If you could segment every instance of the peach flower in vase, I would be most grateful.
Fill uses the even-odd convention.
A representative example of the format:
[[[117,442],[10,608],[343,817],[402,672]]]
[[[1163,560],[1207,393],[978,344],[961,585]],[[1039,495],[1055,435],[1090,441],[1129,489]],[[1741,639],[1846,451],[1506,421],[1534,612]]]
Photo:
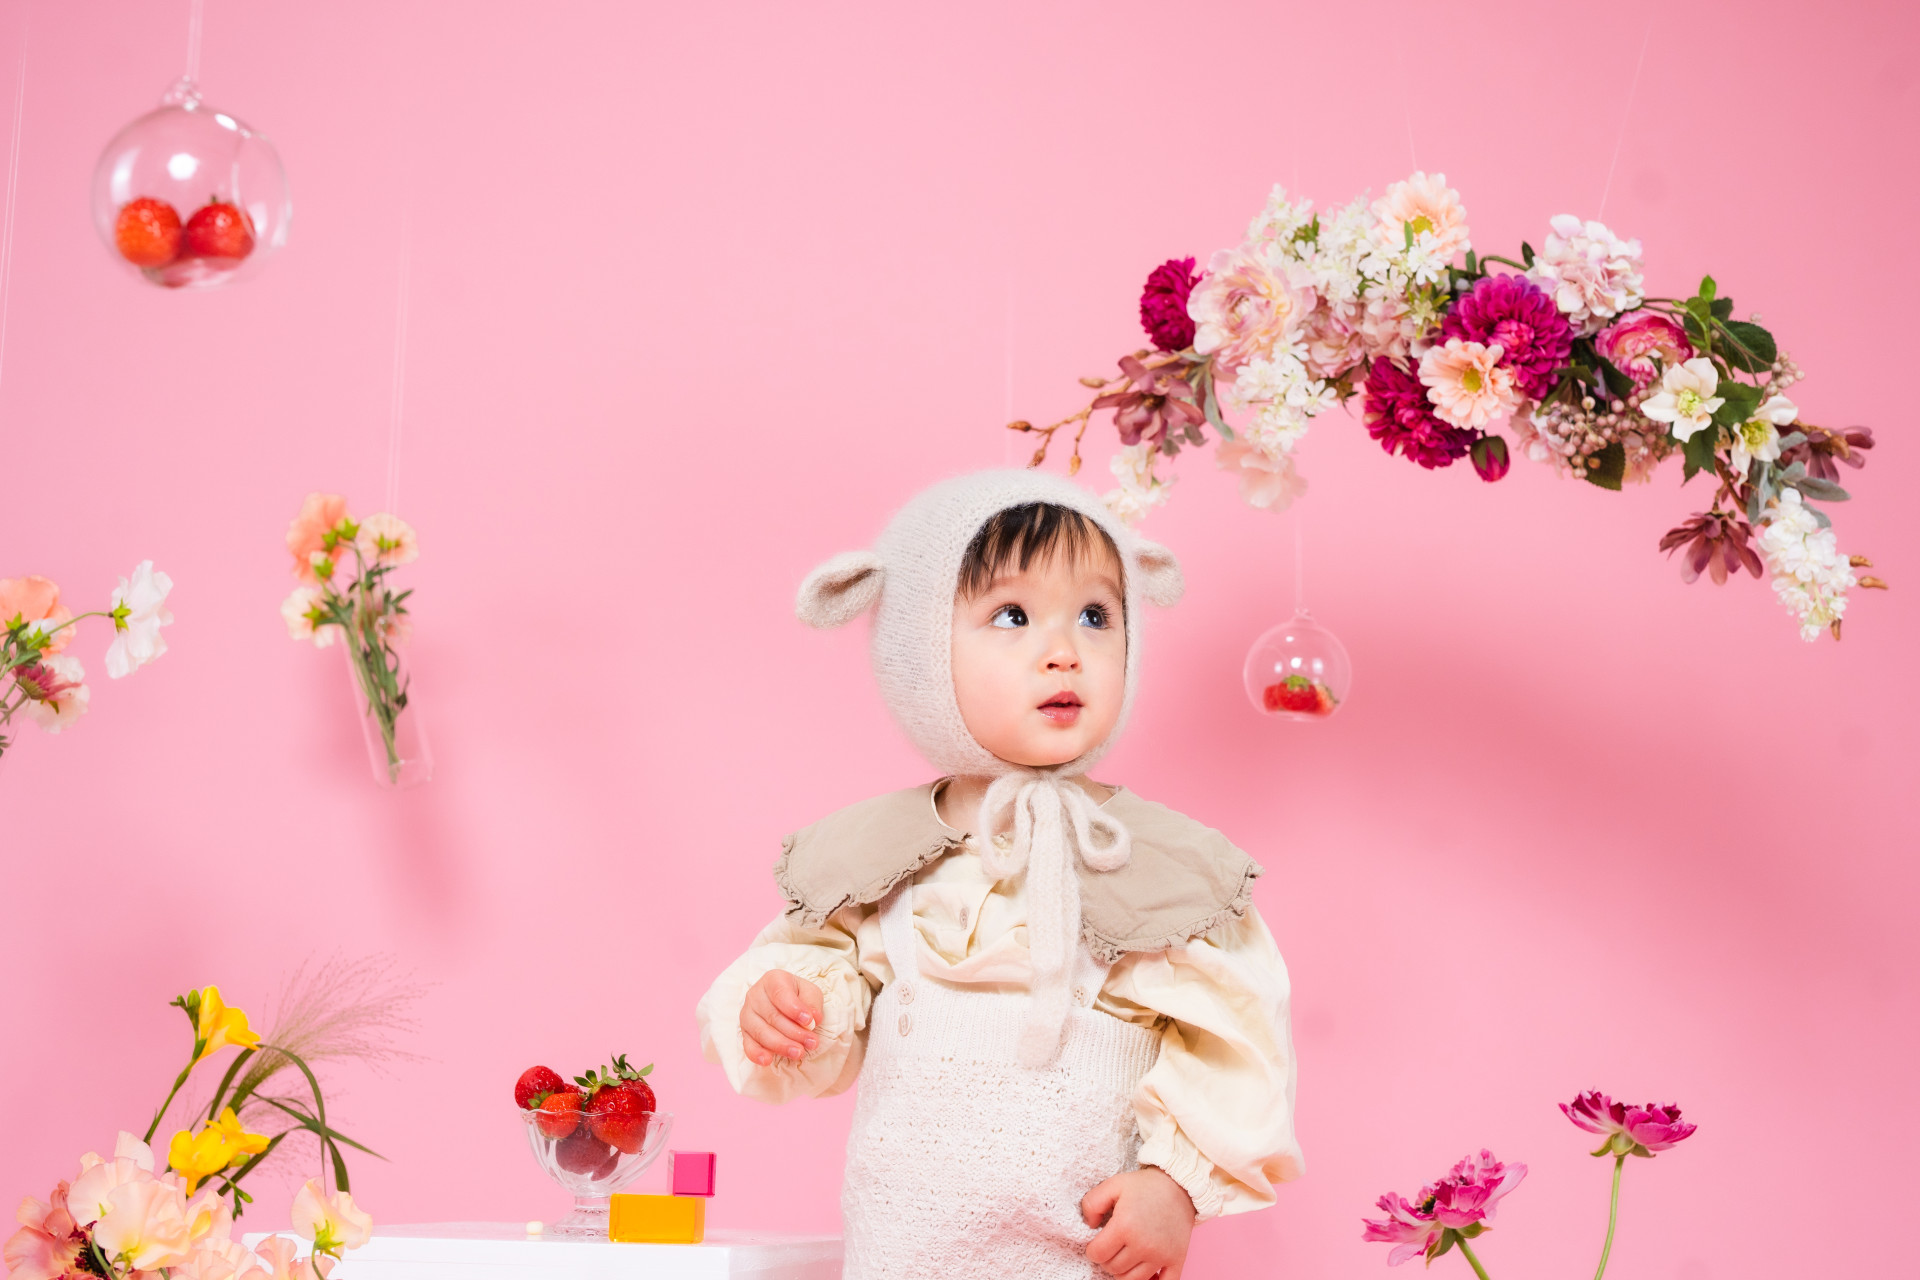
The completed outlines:
[[[1499,344],[1488,345],[1452,337],[1442,345],[1430,348],[1420,361],[1419,376],[1438,417],[1453,427],[1482,431],[1491,421],[1508,416],[1519,402],[1513,373],[1500,362],[1504,351]]]
[[[418,537],[410,525],[396,516],[385,512],[373,514],[359,523],[354,545],[367,562],[385,567],[395,567],[413,562],[419,555]]]
[[[48,638],[42,652],[57,653],[64,649],[72,636],[74,629],[61,625],[72,619],[72,611],[60,602],[60,588],[50,580],[40,576],[30,575],[15,579],[0,579],[0,630],[16,620],[31,623],[43,620],[51,625],[42,629]]]
[[[345,496],[334,494],[310,493],[305,499],[299,512],[291,523],[286,536],[286,545],[293,558],[295,575],[305,582],[314,583],[319,580],[314,571],[314,554],[324,555],[332,550],[328,543],[328,534],[340,535],[350,523]]]

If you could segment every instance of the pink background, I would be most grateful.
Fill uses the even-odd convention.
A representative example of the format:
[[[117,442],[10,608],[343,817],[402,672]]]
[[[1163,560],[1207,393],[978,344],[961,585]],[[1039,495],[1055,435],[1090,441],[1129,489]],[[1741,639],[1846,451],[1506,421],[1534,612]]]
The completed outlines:
[[[1702,1130],[1678,1152],[1630,1168],[1615,1275],[1692,1279],[1893,1272],[1911,1250],[1887,1219],[1911,1178],[1915,1004],[1915,534],[1897,488],[1914,464],[1896,355],[1914,270],[1915,19],[1900,3],[1324,6],[478,4],[207,5],[205,92],[276,139],[294,181],[292,243],[257,281],[222,293],[170,296],[127,277],[96,241],[84,200],[97,149],[181,70],[185,3],[8,1],[0,16],[5,111],[26,40],[25,114],[0,416],[0,573],[44,572],[89,606],[143,556],[176,579],[169,655],[130,682],[96,681],[92,714],[59,739],[26,728],[0,768],[0,972],[11,1022],[0,1079],[0,1193],[38,1194],[122,1123],[139,1127],[183,1046],[171,995],[209,980],[261,1016],[302,957],[389,951],[428,984],[410,1068],[336,1077],[340,1124],[392,1159],[357,1163],[358,1194],[381,1221],[557,1217],[565,1203],[523,1152],[506,1089],[535,1060],[578,1071],[616,1048],[650,1061],[679,1146],[721,1152],[717,1224],[832,1230],[848,1098],[775,1110],[735,1098],[697,1054],[692,1002],[779,903],[769,873],[781,834],[847,802],[926,777],[874,696],[859,634],[807,634],[790,615],[793,586],[818,559],[868,541],[894,504],[934,477],[1024,456],[1002,422],[1070,411],[1078,377],[1138,344],[1134,297],[1154,263],[1232,243],[1276,179],[1328,203],[1427,167],[1463,191],[1478,246],[1508,252],[1567,210],[1603,217],[1645,243],[1654,290],[1685,291],[1703,269],[1774,327],[1811,376],[1794,394],[1815,422],[1874,424],[1882,442],[1839,518],[1845,548],[1873,553],[1896,591],[1857,599],[1844,644],[1804,645],[1763,584],[1684,586],[1653,544],[1706,498],[1676,480],[1613,496],[1521,463],[1499,487],[1389,459],[1337,414],[1304,445],[1309,600],[1352,649],[1358,681],[1348,710],[1324,727],[1264,723],[1238,691],[1241,655],[1292,599],[1290,522],[1239,507],[1230,478],[1194,458],[1148,531],[1185,557],[1190,597],[1151,625],[1152,658],[1133,732],[1105,774],[1221,827],[1268,867],[1257,896],[1293,967],[1306,1177],[1270,1211],[1202,1227],[1189,1275],[1376,1276],[1386,1251],[1358,1242],[1360,1215],[1482,1145],[1533,1167],[1481,1251],[1496,1275],[1579,1274],[1598,1250],[1608,1171],[1553,1106],[1585,1086],[1682,1103]],[[417,668],[440,775],[418,793],[377,792],[351,721],[340,658],[285,638],[283,528],[308,489],[342,490],[362,514],[384,503],[401,227],[411,209],[412,292],[399,510],[420,529]],[[1104,425],[1088,478],[1106,488]],[[75,650],[100,675],[98,629]]]

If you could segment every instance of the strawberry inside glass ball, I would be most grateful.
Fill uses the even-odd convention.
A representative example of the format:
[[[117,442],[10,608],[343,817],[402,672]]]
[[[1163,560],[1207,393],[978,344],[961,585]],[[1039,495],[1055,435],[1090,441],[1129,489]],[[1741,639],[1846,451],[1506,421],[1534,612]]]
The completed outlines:
[[[180,254],[183,238],[182,224],[178,214],[171,205],[158,199],[142,197],[131,201],[121,208],[115,219],[114,234],[115,246],[126,261],[142,268],[156,268],[171,262]]]

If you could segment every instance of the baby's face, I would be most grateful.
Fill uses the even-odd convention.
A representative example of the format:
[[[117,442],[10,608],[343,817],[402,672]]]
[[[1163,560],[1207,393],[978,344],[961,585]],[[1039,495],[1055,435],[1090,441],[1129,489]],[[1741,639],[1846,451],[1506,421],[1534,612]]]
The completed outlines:
[[[1069,762],[1105,741],[1117,724],[1124,696],[1126,648],[1120,566],[1105,552],[1070,559],[1062,553],[1032,563],[1024,572],[1010,567],[977,597],[955,599],[952,639],[952,668],[958,707],[973,738],[996,757],[1021,766],[1043,767]]]

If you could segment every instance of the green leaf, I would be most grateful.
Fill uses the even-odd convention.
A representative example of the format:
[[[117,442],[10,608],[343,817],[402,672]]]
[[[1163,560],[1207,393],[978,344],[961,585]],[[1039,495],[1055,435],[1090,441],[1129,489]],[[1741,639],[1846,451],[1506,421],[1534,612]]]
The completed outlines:
[[[1714,318],[1725,321],[1731,314],[1733,305],[1731,298],[1717,297],[1711,302],[1711,313]]]
[[[1801,492],[1805,498],[1823,501],[1850,501],[1850,494],[1841,486],[1834,482],[1811,476],[1807,476],[1794,481],[1792,486]]]
[[[1535,256],[1535,252],[1529,243],[1523,241],[1521,245],[1521,252],[1522,260],[1525,266],[1530,269],[1533,264]]]
[[[1695,432],[1683,445],[1685,461],[1683,483],[1701,471],[1713,472],[1718,432],[1712,427]]]
[[[1724,321],[1716,326],[1725,339],[1722,354],[1730,365],[1744,372],[1759,373],[1769,368],[1777,357],[1777,344],[1769,331],[1759,325],[1741,321]]]
[[[1711,304],[1717,294],[1717,286],[1714,278],[1709,275],[1703,277],[1700,287],[1698,297],[1707,304]]]
[[[1478,275],[1477,256],[1474,251],[1470,250],[1466,253],[1465,262],[1465,269],[1468,274],[1473,275]]]
[[[1615,398],[1624,399],[1634,390],[1635,384],[1632,378],[1620,370],[1609,360],[1596,354],[1596,360],[1608,390]]]
[[[1618,491],[1622,489],[1626,462],[1624,446],[1616,440],[1591,457],[1585,477],[1588,482],[1604,489]]]
[[[1730,428],[1747,421],[1758,408],[1761,398],[1761,388],[1746,384],[1726,380],[1719,383],[1716,394],[1725,401],[1712,415],[1713,422],[1718,426]]]
[[[1696,349],[1703,349],[1706,344],[1706,327],[1693,312],[1690,308],[1682,314],[1682,320],[1683,326],[1690,340]]]

